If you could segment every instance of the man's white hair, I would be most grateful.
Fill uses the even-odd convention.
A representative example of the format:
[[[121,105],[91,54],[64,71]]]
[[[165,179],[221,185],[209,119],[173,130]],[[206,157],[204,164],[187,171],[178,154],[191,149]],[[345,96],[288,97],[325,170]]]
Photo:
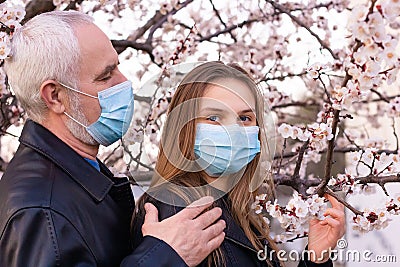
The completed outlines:
[[[47,113],[47,107],[41,98],[40,93],[40,87],[43,82],[50,79],[56,80],[77,88],[78,86],[78,76],[80,68],[80,50],[78,41],[74,31],[78,26],[93,23],[93,18],[86,14],[75,11],[54,11],[41,14],[33,18],[15,32],[11,42],[11,56],[5,60],[5,68],[9,83],[13,91],[31,119],[40,123],[45,117]]]

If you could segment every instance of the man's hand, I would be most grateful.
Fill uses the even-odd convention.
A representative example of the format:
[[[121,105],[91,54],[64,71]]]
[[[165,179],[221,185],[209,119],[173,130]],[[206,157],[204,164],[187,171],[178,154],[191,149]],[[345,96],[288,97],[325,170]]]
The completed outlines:
[[[211,197],[203,197],[190,205],[178,213],[160,222],[158,220],[158,211],[156,207],[150,203],[146,203],[144,207],[146,211],[145,220],[142,229],[143,236],[149,235],[162,240],[171,246],[180,256],[184,260],[188,266],[196,266],[202,261],[214,250],[220,246],[224,239],[225,235],[223,231],[227,224],[222,220],[218,220],[222,213],[222,211],[218,206],[202,214],[201,213],[212,204],[214,199]]]

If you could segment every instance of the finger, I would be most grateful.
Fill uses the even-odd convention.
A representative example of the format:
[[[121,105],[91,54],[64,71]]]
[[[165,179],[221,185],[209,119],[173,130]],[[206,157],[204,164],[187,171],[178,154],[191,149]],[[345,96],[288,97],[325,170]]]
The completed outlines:
[[[342,210],[338,210],[333,208],[327,208],[324,213],[324,216],[331,216],[331,217],[339,220],[343,220],[344,218],[344,212]]]
[[[319,224],[325,226],[323,225],[328,225],[328,222],[325,220],[323,220],[319,222]]]
[[[342,210],[344,209],[344,205],[339,202],[336,198],[328,194],[325,194],[324,197],[329,200],[332,206],[332,208],[339,209],[337,210]]]
[[[223,231],[221,234],[217,236],[213,239],[208,242],[206,246],[208,251],[207,254],[211,253],[213,251],[219,247],[222,243],[223,242],[225,237],[225,233]]]
[[[208,227],[218,220],[218,218],[222,215],[222,211],[221,208],[217,207],[214,208],[202,214],[192,221],[197,228],[204,229]]]
[[[214,198],[211,196],[205,196],[191,203],[188,207],[194,208],[197,207],[209,206],[214,202]]]
[[[327,218],[323,221],[325,222],[321,222],[321,225],[328,225],[338,238],[342,237],[344,235],[345,231],[345,224],[339,221],[332,218]]]
[[[336,229],[340,227],[341,225],[341,223],[339,221],[332,218],[325,218],[324,220],[319,223],[322,225],[328,225],[332,227],[332,228],[336,228]]]
[[[194,219],[206,209],[211,206],[214,200],[214,198],[210,196],[206,196],[206,197],[199,198],[201,199],[195,201],[188,206],[180,212],[177,214],[180,214],[181,218],[186,219]]]
[[[144,222],[144,224],[150,223],[159,222],[158,215],[158,211],[156,207],[153,204],[149,203],[145,203],[144,207],[146,212]]]
[[[221,234],[226,227],[226,224],[224,220],[219,220],[218,222],[210,226],[203,231],[205,237],[207,241],[209,241],[215,238]]]
[[[344,216],[342,217],[336,218],[328,217],[323,220],[320,224],[323,225],[327,225],[331,226],[334,230],[334,231],[338,232],[341,237],[345,232],[346,226],[344,218]]]
[[[315,218],[311,218],[313,219],[310,219],[309,224],[312,225],[318,224],[318,223],[322,221],[320,220]]]

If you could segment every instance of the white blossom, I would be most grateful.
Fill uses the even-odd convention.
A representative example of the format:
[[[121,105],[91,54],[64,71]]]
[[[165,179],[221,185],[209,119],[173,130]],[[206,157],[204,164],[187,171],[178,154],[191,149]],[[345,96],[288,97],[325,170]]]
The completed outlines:
[[[397,97],[393,99],[387,104],[387,116],[390,117],[398,117],[400,114],[400,97]]]
[[[291,136],[292,136],[293,132],[293,130],[292,126],[289,125],[285,123],[284,123],[280,125],[278,129],[278,133],[280,133],[283,138],[287,138]]]
[[[9,36],[4,32],[0,32],[0,59],[5,59],[9,54],[11,50],[10,47],[10,43]]]
[[[318,62],[313,64],[307,68],[307,71],[311,78],[316,79],[318,78],[322,69],[326,68],[327,67]]]
[[[393,21],[400,16],[400,6],[399,1],[395,0],[386,0],[388,1],[383,1],[381,7],[382,5],[382,12],[384,17],[389,20],[389,22]]]
[[[365,208],[362,216],[360,215],[355,216],[353,219],[354,224],[353,225],[353,229],[359,230],[361,232],[368,232],[374,230],[378,230],[386,227],[391,219],[391,213],[386,210],[386,208],[372,208],[374,209]]]
[[[355,39],[362,41],[366,40],[369,38],[370,34],[368,24],[363,21],[364,22],[358,22],[350,25],[350,30],[353,34]]]
[[[368,7],[364,5],[357,5],[353,7],[350,17],[351,20],[348,22],[352,24],[353,23],[356,21],[361,21],[365,20],[366,16],[368,12]]]

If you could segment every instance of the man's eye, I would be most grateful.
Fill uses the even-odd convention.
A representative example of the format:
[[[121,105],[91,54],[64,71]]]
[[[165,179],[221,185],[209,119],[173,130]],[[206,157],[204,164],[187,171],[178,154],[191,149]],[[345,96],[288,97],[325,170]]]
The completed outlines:
[[[210,116],[209,116],[205,119],[212,121],[217,122],[215,121],[220,121],[220,117],[216,115],[212,115]]]
[[[107,81],[112,78],[110,77],[112,76],[107,76],[102,78],[101,77],[100,81]]]

